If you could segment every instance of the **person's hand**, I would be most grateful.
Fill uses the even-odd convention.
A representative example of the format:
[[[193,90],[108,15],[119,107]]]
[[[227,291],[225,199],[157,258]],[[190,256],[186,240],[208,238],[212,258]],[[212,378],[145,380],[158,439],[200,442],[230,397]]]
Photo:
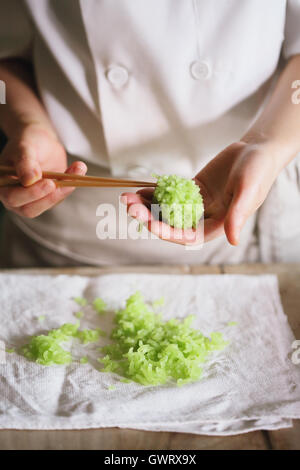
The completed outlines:
[[[203,197],[205,210],[204,229],[204,241],[209,241],[225,233],[229,242],[234,245],[238,244],[241,231],[247,219],[258,209],[265,199],[272,185],[280,170],[277,157],[280,150],[268,144],[251,144],[243,142],[238,142],[229,146],[208,163],[195,177],[195,181],[199,186]],[[166,230],[166,224],[155,219],[151,213],[150,208],[153,191],[148,189],[144,189],[135,193],[124,193],[121,198],[127,205],[129,215],[146,224],[149,230],[161,238],[172,242],[184,244],[194,244],[202,240],[198,230],[186,230],[172,229]]]
[[[0,187],[0,200],[7,209],[13,211],[18,214],[30,218],[34,218],[51,208],[68,196],[75,189],[70,187],[56,188],[55,183],[49,179],[42,179],[42,171],[54,171],[85,175],[87,168],[83,162],[75,162],[67,169],[67,158],[65,150],[54,134],[49,130],[37,124],[30,124],[15,133],[8,141],[0,156],[0,164],[14,166],[23,186]]]
[[[278,149],[267,144],[251,144],[243,142],[238,142],[229,146],[208,163],[197,175],[195,180],[201,189],[205,205],[205,238],[207,242],[225,233],[229,242],[233,245],[238,245],[241,231],[247,220],[262,204],[279,172],[277,155]]]
[[[127,205],[127,211],[129,215],[145,225],[148,229],[151,232],[156,236],[164,240],[174,243],[184,245],[193,245],[203,243],[203,230],[201,222],[200,222],[196,230],[192,228],[183,230],[178,228],[171,227],[166,223],[157,219],[157,211],[154,207],[152,201],[154,189],[150,188],[145,188],[134,193],[128,192],[122,194],[121,198],[121,202]]]

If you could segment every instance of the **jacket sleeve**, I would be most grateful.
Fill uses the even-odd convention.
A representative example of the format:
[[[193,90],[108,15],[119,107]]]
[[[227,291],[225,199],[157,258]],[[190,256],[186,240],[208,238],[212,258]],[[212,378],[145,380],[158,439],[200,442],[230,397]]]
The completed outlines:
[[[33,27],[28,13],[24,4],[23,0],[0,0],[0,59],[9,58],[18,58],[30,59],[33,34]]]
[[[283,54],[286,59],[288,59],[292,56],[300,53],[300,0],[288,0],[287,3],[286,17],[285,32],[285,37],[283,47]]]

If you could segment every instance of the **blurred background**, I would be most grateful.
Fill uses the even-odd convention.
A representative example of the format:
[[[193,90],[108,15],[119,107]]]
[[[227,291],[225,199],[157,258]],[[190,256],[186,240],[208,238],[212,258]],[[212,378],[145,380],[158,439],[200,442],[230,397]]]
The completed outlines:
[[[4,208],[1,202],[0,203],[0,243],[1,241],[2,234],[3,218],[4,212]],[[5,136],[4,135],[0,129],[0,154],[5,144],[6,140]]]

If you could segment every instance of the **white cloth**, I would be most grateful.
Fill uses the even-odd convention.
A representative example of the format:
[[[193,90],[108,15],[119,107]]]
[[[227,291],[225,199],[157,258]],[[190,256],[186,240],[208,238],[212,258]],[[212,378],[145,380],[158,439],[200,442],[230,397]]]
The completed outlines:
[[[0,365],[0,428],[29,429],[72,429],[109,427],[113,426],[158,431],[169,431],[216,435],[230,435],[258,429],[277,429],[291,426],[291,418],[300,418],[300,367],[292,363],[290,355],[294,338],[282,309],[275,276],[241,276],[231,275],[213,276],[124,274],[107,275],[97,278],[58,276],[4,275],[0,276],[1,307],[0,318],[0,338],[9,347],[18,347],[26,342],[27,337],[75,320],[73,314],[79,309],[70,297],[81,295],[90,300],[100,295],[112,310],[122,307],[126,298],[138,288],[148,301],[153,301],[163,294],[165,298],[164,317],[184,317],[188,314],[196,315],[195,326],[208,335],[213,331],[221,331],[230,342],[226,349],[213,355],[205,365],[202,381],[181,387],[170,385],[155,387],[121,383],[115,374],[101,373],[96,370],[99,344],[88,345],[84,348],[73,343],[72,351],[76,359],[87,354],[90,364],[81,364],[77,361],[68,366],[46,367],[30,362],[15,353],[5,355],[8,363]],[[110,331],[112,315],[99,316],[87,308],[81,327],[98,326]],[[42,326],[37,319],[42,314],[47,317]],[[237,326],[227,326],[229,321],[237,321]],[[116,385],[116,390],[108,390],[109,385]],[[108,340],[101,338],[101,344]]]
[[[153,173],[175,173],[192,178],[212,158],[225,147],[241,138],[260,111],[270,89],[282,49],[285,59],[300,52],[300,0],[229,0],[192,0],[188,1],[160,0],[77,0],[12,0],[0,3],[0,58],[23,57],[32,61],[42,101],[68,153],[96,167],[92,172],[101,175],[120,175],[143,178]],[[28,235],[49,248],[87,264],[150,262],[193,262],[179,246],[168,246],[160,241],[135,243],[127,240],[96,240],[96,208],[99,203],[113,202],[117,207],[118,191],[99,190],[84,197],[81,191],[76,192],[60,206],[36,219],[30,220],[15,216],[16,222]],[[287,226],[279,212],[270,220],[270,209],[259,225],[263,230],[263,254],[256,248],[260,238],[254,240],[256,214],[243,232],[243,245],[237,248],[230,247],[224,238],[216,240],[194,257],[196,263],[231,263],[260,261],[288,261],[289,253],[278,259],[273,246],[282,243],[269,228],[279,218],[282,228]],[[296,257],[299,250],[299,231],[289,241],[289,251]],[[299,186],[295,183],[297,205],[300,204]],[[72,216],[80,213],[80,223]]]

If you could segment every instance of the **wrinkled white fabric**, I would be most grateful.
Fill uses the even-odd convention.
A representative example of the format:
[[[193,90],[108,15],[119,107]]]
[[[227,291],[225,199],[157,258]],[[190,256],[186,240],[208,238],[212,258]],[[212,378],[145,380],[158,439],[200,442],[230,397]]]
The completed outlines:
[[[72,347],[74,362],[67,366],[45,367],[28,361],[16,353],[6,354],[6,363],[0,364],[0,428],[29,429],[73,429],[109,427],[113,426],[158,431],[169,431],[216,435],[230,435],[258,429],[276,429],[291,426],[291,418],[300,418],[300,365],[293,364],[291,356],[294,337],[281,306],[276,276],[215,275],[211,276],[126,274],[105,275],[97,278],[61,275],[56,277],[12,275],[2,274],[0,278],[1,308],[0,317],[0,339],[9,347],[18,348],[28,340],[28,335],[36,334],[75,320],[74,312],[80,310],[71,297],[84,296],[90,301],[101,295],[112,311],[123,306],[127,297],[138,288],[149,302],[165,295],[164,318],[183,317],[190,313],[196,315],[195,326],[208,335],[213,331],[221,331],[230,342],[226,349],[214,354],[205,365],[202,380],[182,387],[168,385],[157,387],[120,383],[117,374],[99,373],[96,358],[100,356],[97,348],[108,340],[104,337],[96,344],[81,346],[74,341]],[[100,327],[109,332],[112,326],[112,312],[100,317],[90,307],[86,307],[82,327]],[[89,356],[89,364],[80,364],[78,360],[82,355]],[[47,316],[43,324],[37,320],[40,315]],[[238,322],[236,326],[227,326],[230,321]],[[116,385],[116,390],[108,390],[109,385]]]

